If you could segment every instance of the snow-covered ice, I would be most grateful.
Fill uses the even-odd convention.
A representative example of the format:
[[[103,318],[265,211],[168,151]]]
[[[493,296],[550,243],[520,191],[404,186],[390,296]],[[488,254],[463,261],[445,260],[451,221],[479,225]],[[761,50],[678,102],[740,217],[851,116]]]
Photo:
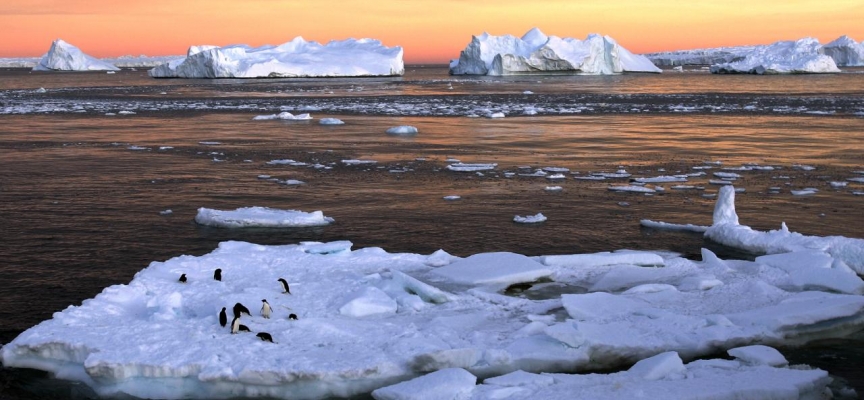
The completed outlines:
[[[456,162],[458,163],[448,164],[447,169],[451,171],[462,172],[473,172],[480,171],[493,170],[497,167],[497,163],[490,163],[486,164],[482,163],[466,163]]]
[[[461,53],[459,59],[451,61],[450,73],[454,75],[501,75],[558,73],[565,72],[596,75],[620,74],[626,72],[642,72],[661,73],[660,69],[655,66],[645,57],[630,53],[610,37],[592,34],[584,40],[544,35],[538,28],[533,28],[520,38],[511,35],[495,36],[487,33],[477,36],[472,36],[472,40]]]
[[[404,74],[403,50],[400,46],[386,47],[380,41],[372,39],[348,39],[340,41],[332,41],[324,45],[316,42],[307,42],[300,36],[291,41],[277,46],[268,45],[255,48],[245,45],[236,45],[223,47],[209,46],[194,46],[190,48],[186,58],[163,64],[150,70],[148,75],[159,78],[274,78],[297,77],[392,76]]]
[[[648,219],[644,219],[640,221],[640,225],[644,226],[644,227],[662,230],[685,231],[695,232],[699,233],[703,233],[710,227],[706,226],[688,224],[675,224],[659,221],[655,221]]]
[[[823,46],[824,53],[833,58],[838,66],[864,66],[864,41],[858,43],[848,36],[844,35]]]
[[[777,74],[800,73],[836,73],[840,71],[832,58],[825,54],[819,41],[813,38],[805,38],[795,41],[782,41],[766,46],[758,46],[746,54],[743,59],[726,63],[712,65],[709,70],[713,73]]]
[[[343,123],[345,122],[340,119],[336,118],[322,118],[319,120],[319,124],[324,125],[340,125],[345,124]]]
[[[56,39],[52,44],[48,52],[42,57],[37,65],[33,67],[33,71],[115,71],[120,69],[115,66],[86,54],[76,47],[60,39]]]
[[[260,227],[275,228],[316,226],[327,225],[335,221],[331,218],[324,216],[322,211],[307,212],[292,210],[282,210],[263,207],[246,207],[228,211],[203,208],[199,208],[194,221],[202,225],[226,228],[239,228]]]
[[[626,185],[622,185],[620,186],[610,186],[606,188],[610,191],[621,192],[649,193],[653,193],[657,192],[654,189],[642,186]]]
[[[466,399],[473,390],[476,384],[477,378],[469,372],[461,368],[447,368],[407,381],[373,391],[372,396],[377,400],[455,400]]]

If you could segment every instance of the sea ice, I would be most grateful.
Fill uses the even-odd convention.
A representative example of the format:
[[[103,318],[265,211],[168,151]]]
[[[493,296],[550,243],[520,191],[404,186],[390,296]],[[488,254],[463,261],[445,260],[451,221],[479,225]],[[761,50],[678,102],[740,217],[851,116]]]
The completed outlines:
[[[864,42],[858,43],[848,36],[844,35],[823,46],[824,53],[833,58],[838,66],[864,66]]]
[[[116,66],[90,56],[84,53],[76,47],[60,39],[56,39],[52,44],[48,52],[41,59],[37,65],[33,67],[33,71],[113,71],[120,70]]]
[[[150,70],[148,75],[158,78],[265,78],[310,77],[371,76],[395,76],[404,74],[403,51],[401,47],[387,47],[382,45],[380,41],[371,39],[348,39],[340,41],[332,41],[324,45],[314,42],[307,42],[300,36],[291,41],[278,46],[265,46],[253,48],[246,45],[190,47],[186,58],[163,64]]]
[[[546,221],[548,219],[541,213],[531,216],[520,216],[518,215],[514,216],[513,221],[517,223],[531,224],[532,223],[538,223]]]
[[[706,226],[688,224],[675,224],[659,221],[655,221],[647,219],[640,220],[640,225],[649,228],[662,230],[685,231],[703,233],[710,227]]]
[[[310,114],[306,113],[295,115],[289,112],[282,112],[278,114],[264,115],[259,115],[254,117],[253,120],[309,120],[313,119]]]
[[[546,36],[537,28],[532,28],[521,39],[511,35],[495,36],[484,33],[479,36],[473,36],[471,41],[461,53],[458,60],[453,60],[450,65],[450,73],[454,75],[506,75],[568,72],[573,73],[597,75],[619,74],[625,72],[644,72],[661,73],[660,69],[655,66],[645,57],[630,53],[610,37],[591,34],[584,41],[572,38],[561,38],[554,36]]]
[[[681,182],[685,182],[689,179],[683,176],[656,176],[658,177],[636,178],[631,181],[642,183],[660,183]]]
[[[547,277],[554,273],[552,269],[522,255],[506,252],[486,253],[476,254],[431,271],[434,275],[439,276],[456,283],[474,285],[480,285],[499,284],[506,285],[525,282],[531,282],[543,277]]]
[[[291,210],[281,210],[263,207],[249,207],[241,208],[231,211],[226,211],[204,208],[198,208],[198,213],[195,218],[196,222],[203,225],[226,228],[266,227],[270,228],[303,227],[327,225],[335,221],[331,218],[323,216],[322,211],[306,212]]]
[[[319,120],[319,124],[324,125],[341,125],[345,123],[340,119],[336,118],[335,118],[323,118]]]
[[[480,171],[493,170],[497,167],[497,163],[483,164],[476,163],[474,164],[469,164],[459,162],[450,164],[446,168],[451,171],[462,172],[471,172]]]
[[[372,396],[377,400],[456,400],[467,399],[475,387],[477,378],[469,372],[461,368],[447,368],[407,381],[373,391]]]
[[[403,126],[392,127],[386,130],[386,133],[392,135],[399,135],[404,136],[411,135],[415,135],[418,133],[418,129],[416,127],[412,126],[403,125]]]
[[[653,189],[641,186],[627,185],[629,186],[610,186],[606,188],[610,191],[621,192],[625,192],[648,193],[653,193],[657,192]]]

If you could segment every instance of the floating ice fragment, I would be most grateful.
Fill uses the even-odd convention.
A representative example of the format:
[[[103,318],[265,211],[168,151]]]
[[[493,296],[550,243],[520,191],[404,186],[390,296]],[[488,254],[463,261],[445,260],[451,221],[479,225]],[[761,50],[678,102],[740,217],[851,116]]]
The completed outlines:
[[[347,160],[341,160],[342,163],[346,165],[368,165],[375,164],[378,162],[374,160],[365,160],[353,159],[349,159]]]
[[[403,126],[392,127],[386,130],[386,133],[392,135],[405,135],[403,136],[411,135],[415,135],[418,133],[418,129],[416,127],[412,126],[403,125]]]
[[[441,399],[456,400],[467,399],[475,387],[477,378],[467,371],[461,368],[449,368],[436,371],[411,380],[378,389],[372,392],[372,396],[377,400],[430,400]]]
[[[703,233],[710,227],[704,226],[689,224],[675,224],[659,221],[655,221],[647,219],[640,220],[640,225],[649,228],[662,230],[685,231]]]
[[[641,186],[634,186],[610,186],[606,188],[610,191],[625,192],[648,193],[655,193],[655,190],[653,189]]]
[[[449,196],[444,196],[443,199],[446,200],[450,201],[459,200],[461,199],[461,196],[457,195],[447,195]]]
[[[792,190],[789,192],[793,195],[798,196],[811,195],[815,194],[819,191],[818,190],[813,188],[804,188],[806,189],[796,190]]]
[[[681,176],[657,176],[659,177],[637,178],[633,179],[633,181],[641,183],[657,183],[680,182],[686,182],[688,178]]]
[[[524,224],[538,223],[546,221],[548,219],[541,213],[531,216],[520,216],[518,215],[514,216],[513,221],[517,223],[526,223]]]
[[[564,189],[560,186],[546,186],[544,190],[550,192],[556,192],[561,191]]]
[[[473,164],[467,164],[459,162],[447,165],[447,169],[451,171],[462,172],[473,172],[478,171],[493,170],[497,167],[497,163],[481,164],[477,163]]]
[[[306,113],[297,115],[296,116],[291,113],[286,111],[278,114],[267,115],[263,115],[255,116],[252,120],[309,120],[313,119],[310,114]]]
[[[741,361],[750,365],[764,365],[776,367],[788,366],[788,362],[782,354],[774,348],[762,345],[752,345],[748,346],[734,348],[727,351],[729,355]]]
[[[495,113],[490,114],[489,113],[488,118],[496,119],[494,118],[504,118],[507,116],[502,112],[497,112]]]
[[[335,118],[323,118],[319,120],[319,124],[322,125],[341,125],[345,123],[340,119],[336,118]]]
[[[241,208],[231,211],[226,211],[204,208],[199,209],[195,219],[198,224],[224,228],[239,228],[260,227],[277,228],[318,226],[327,225],[335,221],[331,218],[324,216],[321,211],[307,212],[292,210],[282,210],[263,207],[249,207]]]
[[[170,209],[165,209],[167,210],[160,211],[159,214],[165,216],[173,214],[173,211]]]

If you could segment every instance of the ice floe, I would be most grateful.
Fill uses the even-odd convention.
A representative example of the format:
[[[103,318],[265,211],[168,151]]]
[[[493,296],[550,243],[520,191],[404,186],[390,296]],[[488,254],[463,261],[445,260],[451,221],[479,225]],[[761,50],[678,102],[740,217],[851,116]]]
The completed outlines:
[[[42,57],[37,65],[33,67],[33,71],[113,71],[120,70],[116,66],[95,58],[84,53],[76,47],[60,39],[56,39],[52,44],[48,52]]]
[[[447,166],[447,169],[451,171],[462,172],[473,172],[480,171],[493,170],[497,167],[497,163],[490,163],[486,164],[480,163],[466,163],[456,162]]]
[[[642,72],[661,73],[660,69],[655,66],[645,57],[630,53],[609,36],[591,34],[584,40],[546,36],[537,28],[533,28],[520,38],[511,35],[495,36],[484,33],[478,36],[473,36],[471,41],[461,53],[459,59],[451,61],[450,73],[454,75],[500,75],[558,73],[565,72],[598,75],[618,74],[626,72]]]
[[[688,224],[675,224],[659,221],[655,221],[647,219],[640,220],[640,225],[644,226],[644,227],[662,230],[685,231],[695,232],[699,233],[703,233],[710,227],[706,226]]]
[[[341,125],[345,123],[340,119],[336,118],[335,118],[322,118],[319,120],[319,124],[324,125]]]
[[[264,115],[259,115],[254,117],[253,120],[309,120],[313,119],[310,114],[306,113],[295,115],[289,112],[282,112],[278,114]]]
[[[414,126],[402,125],[404,126],[399,126],[388,128],[385,132],[390,135],[404,136],[415,135],[418,133],[418,129]]]
[[[202,225],[226,228],[243,228],[256,227],[277,228],[318,226],[327,225],[335,221],[331,218],[324,216],[322,211],[306,212],[291,210],[282,210],[263,207],[245,207],[230,211],[203,208],[199,208],[194,221]]]
[[[530,224],[543,222],[547,220],[547,217],[542,214],[543,213],[539,213],[535,215],[521,216],[518,215],[514,216],[513,221],[517,223]]]
[[[159,78],[264,78],[309,77],[371,76],[392,76],[404,74],[403,51],[401,47],[386,47],[380,41],[372,39],[348,39],[340,41],[332,41],[324,45],[314,42],[307,42],[301,36],[278,46],[264,46],[253,48],[246,45],[236,45],[223,47],[209,46],[191,46],[186,58],[163,64],[150,70],[148,75]]]
[[[620,186],[610,186],[606,188],[610,191],[621,192],[649,193],[653,193],[657,192],[654,189],[642,186],[628,185],[622,185]]]

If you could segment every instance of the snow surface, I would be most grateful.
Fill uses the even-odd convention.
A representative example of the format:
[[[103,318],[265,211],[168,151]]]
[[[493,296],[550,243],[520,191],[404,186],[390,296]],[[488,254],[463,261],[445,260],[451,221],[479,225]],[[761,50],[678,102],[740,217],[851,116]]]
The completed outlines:
[[[291,210],[281,210],[263,207],[247,207],[229,211],[210,209],[201,207],[198,211],[195,220],[198,224],[224,228],[241,228],[258,227],[275,228],[316,226],[327,225],[335,221],[331,218],[324,216],[322,211],[306,212]]]
[[[481,36],[472,36],[472,40],[461,53],[458,60],[453,60],[450,65],[450,73],[454,75],[506,75],[568,72],[573,73],[596,75],[620,74],[626,72],[642,72],[661,73],[660,69],[655,66],[645,57],[632,54],[610,37],[591,34],[584,40],[544,35],[538,28],[533,28],[520,38],[510,35],[494,36],[484,32]]]
[[[701,261],[691,261],[674,254],[624,250],[609,253],[526,256],[514,253],[482,253],[459,259],[441,250],[430,255],[389,253],[379,248],[353,249],[349,241],[268,246],[239,242],[223,242],[212,253],[151,263],[127,284],[108,287],[94,298],[59,312],[0,348],[0,359],[5,367],[45,369],[60,378],[83,382],[105,397],[129,395],[144,398],[215,398],[256,397],[309,399],[363,395],[378,389],[376,398],[416,398],[425,392],[434,398],[469,396],[476,399],[509,398],[569,399],[576,393],[584,398],[817,398],[829,380],[825,371],[783,367],[784,359],[770,349],[748,345],[792,345],[849,334],[864,327],[864,282],[852,270],[861,259],[862,239],[803,237],[753,231],[738,224],[732,187],[721,187],[710,232],[745,245],[770,243],[780,250],[752,261],[723,260],[704,248]],[[231,334],[217,322],[219,309],[241,302],[254,311],[263,298],[271,304],[274,314],[266,320],[256,312],[241,319],[253,332],[269,332],[276,343],[263,342],[251,334]],[[585,288],[587,292],[533,300],[503,294],[508,286],[540,281]],[[630,370],[611,374],[565,375],[551,373],[626,367],[635,363]],[[736,360],[685,361],[727,350]],[[283,294],[278,278],[289,280],[293,294]],[[468,375],[489,379],[470,389]],[[214,269],[222,268],[223,281],[212,280]],[[188,276],[186,284],[176,281],[181,274]],[[298,314],[299,320],[287,320],[290,313]]]
[[[832,58],[824,54],[821,44],[815,38],[805,38],[795,41],[781,41],[770,45],[757,47],[747,53],[743,59],[731,62],[712,65],[710,71],[714,73],[777,74],[802,73],[836,73],[840,71]]]
[[[148,75],[158,78],[259,78],[314,77],[377,76],[395,76],[404,74],[403,51],[401,47],[386,47],[380,41],[372,39],[348,39],[340,41],[331,41],[325,45],[315,42],[308,42],[299,36],[291,41],[278,46],[267,45],[255,48],[245,45],[236,45],[223,47],[207,46],[191,46],[187,58],[160,65],[150,70]]]
[[[49,50],[41,59],[37,65],[33,67],[33,71],[116,71],[120,69],[111,64],[95,58],[84,53],[76,47],[60,39],[56,39],[52,44]]]

